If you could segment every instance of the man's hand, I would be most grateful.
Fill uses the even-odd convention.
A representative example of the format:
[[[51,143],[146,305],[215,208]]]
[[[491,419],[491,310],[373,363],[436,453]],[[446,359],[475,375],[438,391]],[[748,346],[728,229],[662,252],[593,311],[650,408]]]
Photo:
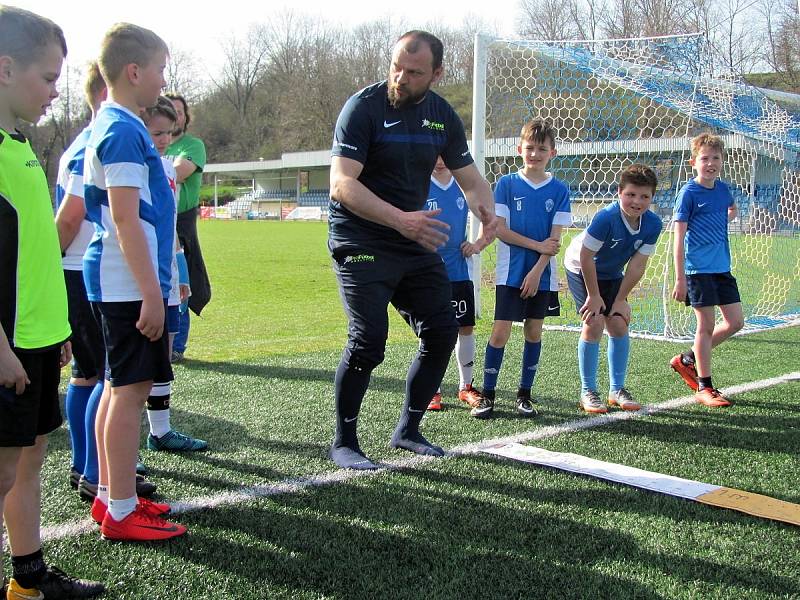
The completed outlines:
[[[628,302],[624,300],[616,300],[612,306],[609,312],[609,317],[616,316],[621,316],[627,325],[631,324],[630,323],[631,315],[631,308]]]
[[[67,340],[62,346],[60,350],[59,368],[62,368],[69,364],[72,359],[72,351],[71,342]]]
[[[588,295],[586,300],[580,308],[579,313],[584,323],[588,323],[596,316],[600,315],[606,308],[601,296],[595,297],[591,295]]]
[[[449,225],[435,218],[438,215],[442,212],[440,208],[435,210],[430,210],[409,212],[403,213],[398,230],[404,236],[418,243],[425,248],[431,251],[436,251],[437,248],[447,242],[449,236],[446,232],[450,229]]]
[[[539,242],[537,251],[541,254],[546,255],[553,256],[557,255],[560,250],[561,243],[559,239],[553,238],[549,238],[541,242]]]
[[[498,222],[496,215],[483,206],[478,207],[479,218],[482,225],[482,230],[480,238],[475,242],[483,244],[478,250],[478,252],[492,243],[496,238]]]
[[[677,278],[672,292],[672,298],[679,302],[685,302],[686,297],[687,293],[687,284],[685,278]]]
[[[140,317],[136,324],[137,329],[152,342],[156,341],[161,338],[163,332],[165,315],[163,301],[160,297],[156,299],[143,299],[140,313]]]
[[[16,395],[20,395],[24,392],[26,385],[31,384],[27,374],[18,358],[7,346],[4,351],[0,351],[0,385],[9,388],[15,388]]]
[[[542,272],[534,267],[528,273],[523,280],[522,284],[520,297],[524,299],[535,296],[538,291],[538,288]]]

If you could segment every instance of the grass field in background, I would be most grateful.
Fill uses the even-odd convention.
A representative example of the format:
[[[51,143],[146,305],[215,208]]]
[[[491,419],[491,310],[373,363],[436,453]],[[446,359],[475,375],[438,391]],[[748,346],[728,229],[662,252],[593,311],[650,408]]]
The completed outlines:
[[[557,598],[800,598],[800,528],[605,482],[476,454],[426,461],[407,469],[180,515],[190,534],[167,544],[103,543],[96,532],[71,535],[54,529],[86,520],[89,508],[67,486],[68,432],[63,428],[53,434],[44,473],[43,524],[55,538],[44,545],[51,561],[69,572],[100,579],[111,585],[107,598]],[[215,296],[200,320],[195,318],[186,362],[175,367],[173,425],[210,441],[211,451],[183,456],[143,451],[163,499],[185,501],[334,472],[325,455],[332,433],[332,379],[345,338],[345,322],[325,245],[325,226],[317,223],[202,222],[199,230]],[[720,485],[741,488],[799,504],[800,384],[788,383],[735,397],[735,407],[715,411],[695,405],[540,441],[536,445]],[[445,379],[446,411],[425,416],[423,431],[433,442],[452,447],[587,418],[577,410],[578,383],[575,333],[547,331],[534,393],[542,404],[542,415],[534,421],[516,417],[513,400],[520,369],[522,332],[514,330],[500,378],[495,419],[476,421],[454,398],[458,376],[452,364]],[[397,461],[411,455],[387,447],[402,401],[405,374],[417,345],[404,323],[394,314],[386,360],[375,372],[362,409],[359,431],[363,450],[377,461]],[[714,352],[714,377],[720,388],[800,370],[800,330],[792,328],[732,339]],[[645,405],[687,395],[688,389],[667,366],[679,345],[635,338],[628,386]],[[479,375],[490,321],[483,319],[477,329]],[[605,359],[601,354],[601,386],[607,383]]]

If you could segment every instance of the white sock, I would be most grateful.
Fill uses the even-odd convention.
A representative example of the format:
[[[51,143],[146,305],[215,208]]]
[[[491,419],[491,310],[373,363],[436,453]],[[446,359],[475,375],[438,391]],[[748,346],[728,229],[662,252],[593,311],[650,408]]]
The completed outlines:
[[[170,416],[170,409],[169,408],[162,410],[147,410],[147,416],[150,428],[150,433],[156,437],[160,437],[171,431]]]
[[[455,349],[459,371],[460,382],[459,389],[464,389],[473,379],[474,363],[476,350],[476,346],[474,333],[466,335],[459,334]]]
[[[108,506],[109,500],[109,491],[107,485],[98,485],[97,497],[104,505]]]
[[[119,522],[135,511],[138,501],[137,496],[134,495],[133,497],[125,499],[110,499],[108,505],[108,512],[115,521]]]

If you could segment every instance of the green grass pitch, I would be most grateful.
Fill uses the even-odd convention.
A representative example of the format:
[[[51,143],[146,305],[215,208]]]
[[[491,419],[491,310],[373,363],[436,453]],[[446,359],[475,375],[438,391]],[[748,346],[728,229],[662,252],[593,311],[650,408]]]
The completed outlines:
[[[102,542],[94,528],[75,535],[64,528],[88,518],[88,507],[68,487],[68,433],[63,427],[52,435],[43,481],[43,526],[49,534],[44,549],[51,562],[70,572],[108,582],[107,598],[254,598],[800,598],[800,528],[604,482],[478,454],[421,462],[402,469],[179,515],[191,533],[171,543],[134,545]],[[187,362],[176,367],[172,424],[210,442],[210,452],[183,456],[142,451],[163,499],[188,502],[256,486],[284,483],[333,472],[325,453],[332,434],[333,376],[345,338],[345,323],[325,244],[324,223],[202,222],[200,234],[214,289],[213,302],[193,323]],[[536,445],[754,492],[800,504],[800,384],[787,383],[737,396],[731,410],[712,410],[694,405],[628,421],[541,440]],[[450,448],[585,418],[577,409],[576,333],[545,331],[541,365],[534,388],[544,412],[536,421],[517,418],[512,405],[521,363],[521,331],[514,330],[499,383],[497,417],[485,423],[471,418],[454,398],[458,376],[452,364],[444,383],[446,411],[426,416],[422,430],[433,441]],[[360,419],[361,446],[374,460],[399,461],[410,455],[387,447],[401,405],[405,373],[417,344],[400,317],[392,316],[387,360],[375,371]],[[800,370],[800,330],[792,328],[733,339],[714,352],[714,376],[719,387],[764,379]],[[671,343],[634,339],[628,388],[646,405],[686,395],[688,390],[666,365],[681,346]],[[478,374],[491,321],[478,324]],[[603,354],[599,382],[607,382]]]

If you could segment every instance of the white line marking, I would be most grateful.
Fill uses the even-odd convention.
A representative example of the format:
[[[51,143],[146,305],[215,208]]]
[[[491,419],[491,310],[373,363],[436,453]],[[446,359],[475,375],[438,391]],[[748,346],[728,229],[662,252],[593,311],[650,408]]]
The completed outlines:
[[[171,503],[173,515],[186,513],[228,505],[240,504],[257,499],[283,494],[298,493],[312,488],[346,482],[358,478],[380,476],[392,471],[413,468],[433,460],[442,460],[438,457],[422,456],[414,456],[380,463],[384,468],[379,470],[361,471],[343,469],[302,478],[288,479],[271,484],[260,485],[198,498],[191,501],[182,501]],[[672,399],[658,404],[643,407],[641,411],[621,411],[598,416],[578,419],[558,425],[540,428],[505,437],[491,439],[455,447],[449,450],[445,458],[475,454],[485,447],[517,442],[522,443],[562,435],[626,420],[638,418],[692,404],[694,400],[691,395]],[[43,541],[57,540],[93,532],[97,527],[89,518],[78,522],[42,527],[41,536]],[[735,395],[799,380],[800,372],[793,372],[776,377],[737,385],[722,389],[723,394]]]

